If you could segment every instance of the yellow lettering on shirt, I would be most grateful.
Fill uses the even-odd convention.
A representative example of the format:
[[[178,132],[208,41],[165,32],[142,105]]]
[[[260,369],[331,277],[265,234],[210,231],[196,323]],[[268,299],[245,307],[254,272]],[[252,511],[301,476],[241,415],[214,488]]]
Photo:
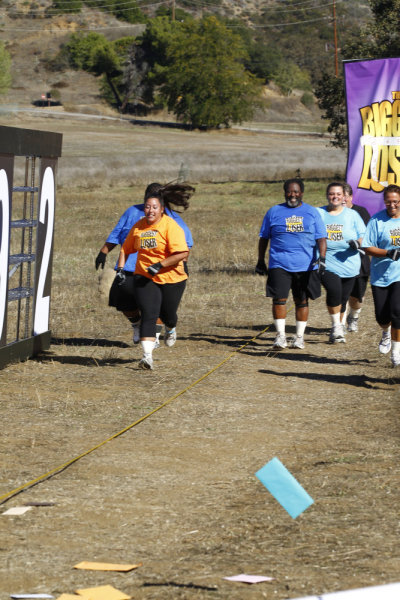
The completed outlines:
[[[331,223],[333,224],[327,224],[326,227],[327,233],[327,237],[328,241],[339,241],[343,240],[343,225],[341,224],[337,224]]]

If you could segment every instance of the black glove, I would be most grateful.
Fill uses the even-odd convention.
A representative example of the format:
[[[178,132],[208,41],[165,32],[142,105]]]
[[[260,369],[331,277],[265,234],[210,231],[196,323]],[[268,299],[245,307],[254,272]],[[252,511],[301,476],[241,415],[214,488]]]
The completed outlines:
[[[267,275],[268,274],[268,270],[266,265],[265,260],[259,259],[256,265],[255,270],[255,274],[257,274],[263,276]]]
[[[101,251],[100,251],[95,260],[95,267],[97,271],[100,265],[103,270],[106,262],[106,260],[107,254]]]
[[[117,282],[117,285],[121,285],[125,282],[126,278],[126,274],[122,267],[118,267],[120,268],[117,268],[116,278]]]
[[[387,257],[388,257],[393,260],[396,261],[400,258],[400,249],[396,248],[395,249],[391,249],[387,251]]]
[[[357,251],[361,254],[364,255],[366,255],[365,254],[364,250],[361,249],[361,245],[359,241],[357,240],[349,240],[348,243],[349,246],[352,250]]]
[[[349,247],[355,251],[357,251],[360,249],[361,245],[358,240],[349,240],[348,243]]]
[[[148,273],[152,276],[153,276],[157,275],[160,270],[161,268],[162,270],[162,265],[160,262],[150,265],[147,269]]]
[[[319,258],[316,262],[316,263],[318,266],[318,273],[320,276],[324,275],[326,268],[325,257],[319,257]]]

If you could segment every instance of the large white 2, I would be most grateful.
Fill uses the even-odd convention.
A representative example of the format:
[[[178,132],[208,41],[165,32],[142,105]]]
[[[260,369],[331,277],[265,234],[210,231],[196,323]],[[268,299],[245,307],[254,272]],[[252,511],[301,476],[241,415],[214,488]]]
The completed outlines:
[[[9,251],[10,211],[9,192],[7,172],[2,168],[0,171],[0,205],[1,209],[0,256],[0,340],[2,339],[4,326],[6,321],[7,296],[8,284],[8,269]]]
[[[50,300],[50,296],[43,297],[43,293],[50,259],[50,254],[52,245],[54,222],[55,194],[55,183],[53,169],[48,166],[44,173],[41,192],[39,215],[39,221],[43,224],[45,224],[46,205],[48,208],[48,217],[46,227],[46,235],[38,282],[35,306],[34,325],[34,335],[40,334],[46,332],[49,326]]]

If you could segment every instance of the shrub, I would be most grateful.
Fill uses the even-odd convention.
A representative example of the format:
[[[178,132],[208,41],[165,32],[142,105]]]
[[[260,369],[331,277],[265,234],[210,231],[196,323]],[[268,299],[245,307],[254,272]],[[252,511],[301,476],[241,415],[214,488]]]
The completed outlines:
[[[312,93],[308,92],[304,92],[300,100],[303,105],[307,108],[310,109],[314,106],[314,97]]]

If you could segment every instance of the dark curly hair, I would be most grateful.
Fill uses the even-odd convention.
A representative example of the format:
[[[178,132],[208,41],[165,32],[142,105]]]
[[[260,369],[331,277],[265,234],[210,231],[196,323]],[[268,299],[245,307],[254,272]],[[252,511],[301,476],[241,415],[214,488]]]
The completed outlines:
[[[304,189],[305,189],[303,180],[299,178],[293,178],[286,180],[283,185],[283,188],[285,192],[286,193],[290,184],[294,183],[298,184],[300,188],[302,193],[304,193]]]
[[[394,184],[389,184],[384,190],[383,195],[385,200],[387,196],[387,194],[392,193],[396,193],[400,195],[400,187]]]
[[[164,206],[171,210],[171,204],[175,207],[181,207],[184,212],[189,206],[189,200],[195,191],[195,188],[185,183],[168,183],[164,185],[155,182],[148,185],[145,191],[144,200],[145,201],[149,198],[155,197],[159,199],[163,206]]]

